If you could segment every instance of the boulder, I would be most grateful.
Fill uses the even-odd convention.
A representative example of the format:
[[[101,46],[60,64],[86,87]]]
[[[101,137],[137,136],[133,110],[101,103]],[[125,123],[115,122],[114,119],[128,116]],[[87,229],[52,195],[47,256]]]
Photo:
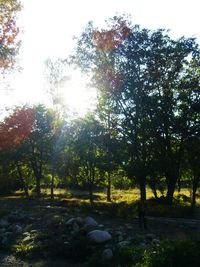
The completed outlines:
[[[96,227],[98,224],[92,217],[86,217],[84,221],[86,225],[92,226]]]
[[[90,240],[95,242],[96,243],[103,243],[112,239],[112,236],[106,231],[98,230],[94,230],[88,233],[88,237]]]

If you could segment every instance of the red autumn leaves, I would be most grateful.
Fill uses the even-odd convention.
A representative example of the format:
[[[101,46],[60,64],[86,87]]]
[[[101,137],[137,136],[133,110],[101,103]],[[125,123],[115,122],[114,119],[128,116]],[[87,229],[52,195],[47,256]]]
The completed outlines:
[[[126,22],[122,21],[120,21],[118,26],[114,29],[102,31],[95,31],[93,34],[93,39],[95,43],[98,50],[106,51],[107,52],[111,51],[119,46],[128,36],[130,32],[130,29],[126,26]]]
[[[11,149],[22,143],[26,138],[28,138],[32,131],[34,126],[35,118],[35,113],[34,109],[30,108],[21,108],[23,109],[18,109],[12,113],[9,117],[5,118],[3,122],[0,123],[0,150],[4,150]]]
[[[95,31],[93,34],[93,40],[97,50],[98,50],[103,53],[106,52],[106,53],[110,53],[115,49],[117,49],[120,44],[128,37],[130,33],[130,28],[126,25],[126,21],[118,20],[116,20],[117,25],[112,29],[110,30]],[[100,68],[96,74],[96,79],[99,85],[102,85],[102,88],[106,88],[110,93],[113,93],[117,91],[121,86],[123,82],[123,77],[121,73],[117,70],[114,67],[114,66],[108,63],[104,63]]]

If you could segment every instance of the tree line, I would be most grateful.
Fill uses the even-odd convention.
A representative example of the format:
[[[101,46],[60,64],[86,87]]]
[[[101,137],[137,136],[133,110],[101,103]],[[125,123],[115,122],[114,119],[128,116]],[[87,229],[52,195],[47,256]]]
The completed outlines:
[[[77,40],[77,44],[71,56],[66,59],[67,63],[78,68],[86,75],[90,76],[90,86],[97,88],[98,102],[96,110],[82,118],[69,120],[64,112],[59,113],[56,108],[50,109],[41,105],[33,107],[22,107],[18,108],[0,124],[0,137],[1,157],[0,174],[1,180],[14,182],[17,178],[27,195],[30,184],[34,184],[38,197],[41,192],[41,182],[47,183],[51,188],[51,195],[53,199],[55,184],[84,186],[88,188],[89,196],[92,204],[94,188],[103,186],[107,188],[107,200],[111,201],[111,187],[116,178],[123,180],[125,176],[139,186],[141,199],[146,200],[146,185],[150,186],[157,199],[157,191],[163,183],[167,187],[166,203],[172,203],[176,186],[180,190],[182,184],[192,190],[192,199],[191,204],[195,205],[197,190],[199,186],[200,172],[200,62],[199,47],[195,39],[182,37],[176,40],[172,39],[166,30],[160,29],[152,31],[133,24],[126,16],[118,16],[108,20],[106,29],[98,29],[90,21]],[[58,82],[59,76],[59,71],[54,77]],[[51,87],[51,94],[55,90]]]

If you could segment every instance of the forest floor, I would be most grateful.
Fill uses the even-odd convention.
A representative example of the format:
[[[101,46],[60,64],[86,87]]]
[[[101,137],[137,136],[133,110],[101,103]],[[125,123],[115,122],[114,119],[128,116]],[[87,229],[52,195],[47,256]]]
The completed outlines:
[[[148,214],[147,219],[148,229],[139,229],[138,221],[133,204],[120,203],[98,204],[98,200],[92,209],[88,202],[81,202],[71,196],[69,199],[57,199],[52,202],[49,198],[39,199],[31,199],[27,200],[15,195],[7,197],[0,197],[0,239],[2,242],[0,249],[0,267],[8,267],[12,266],[17,267],[48,267],[85,266],[81,263],[75,264],[66,258],[62,259],[63,250],[68,248],[61,244],[67,244],[73,241],[70,234],[75,230],[67,227],[66,222],[73,218],[81,218],[92,217],[98,224],[99,229],[103,229],[112,234],[114,242],[128,242],[136,239],[141,239],[141,245],[146,239],[161,240],[166,238],[175,239],[200,235],[200,220],[196,214],[199,214],[199,208],[196,209],[195,216],[190,218],[187,212],[185,218],[169,216],[160,216],[161,212],[156,216],[155,212]],[[51,258],[52,252],[54,256]]]

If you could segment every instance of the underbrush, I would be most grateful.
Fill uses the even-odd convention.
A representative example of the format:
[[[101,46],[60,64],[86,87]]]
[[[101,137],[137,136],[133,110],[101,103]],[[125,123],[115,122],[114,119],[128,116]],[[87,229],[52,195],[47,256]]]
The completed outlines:
[[[200,260],[199,241],[197,240],[186,239],[170,240],[167,239],[157,243],[152,242],[152,243],[145,247],[137,245],[125,246],[118,248],[114,249],[114,255],[112,261],[108,262],[104,262],[99,251],[93,254],[88,261],[84,266],[90,267],[94,266],[99,267],[103,266],[106,267],[112,266],[113,267],[167,267],[198,267]]]

